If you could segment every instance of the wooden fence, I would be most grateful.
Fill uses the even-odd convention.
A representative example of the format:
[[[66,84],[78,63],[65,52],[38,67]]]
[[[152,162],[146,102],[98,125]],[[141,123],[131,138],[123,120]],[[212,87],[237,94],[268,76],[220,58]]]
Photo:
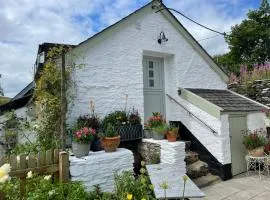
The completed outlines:
[[[21,197],[23,197],[25,192],[25,183],[28,171],[31,171],[36,174],[43,175],[49,174],[53,176],[54,181],[67,182],[69,179],[69,160],[68,153],[64,151],[60,151],[58,148],[54,150],[50,150],[38,152],[37,154],[33,153],[20,155],[10,155],[9,157],[5,157],[0,160],[0,166],[5,163],[9,163],[11,166],[11,172],[8,174],[12,177],[16,177],[20,178],[20,189]],[[0,193],[0,200],[4,199],[3,198],[3,194]]]

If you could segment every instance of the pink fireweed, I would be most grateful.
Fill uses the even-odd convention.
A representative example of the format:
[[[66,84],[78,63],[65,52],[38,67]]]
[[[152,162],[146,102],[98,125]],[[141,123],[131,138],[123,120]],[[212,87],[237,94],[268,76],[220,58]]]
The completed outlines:
[[[75,134],[73,134],[73,140],[79,143],[90,143],[94,138],[95,133],[96,135],[96,130],[92,128],[85,127],[75,132]]]

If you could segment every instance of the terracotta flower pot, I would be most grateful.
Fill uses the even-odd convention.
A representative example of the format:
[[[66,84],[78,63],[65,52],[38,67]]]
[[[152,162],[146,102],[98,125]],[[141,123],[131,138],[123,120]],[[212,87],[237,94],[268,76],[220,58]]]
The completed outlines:
[[[166,135],[168,142],[175,142],[177,138],[175,133],[172,131],[167,131]]]
[[[248,150],[249,154],[250,155],[255,157],[259,157],[263,156],[264,152],[264,147],[262,147],[264,146],[260,147],[250,150]]]
[[[89,154],[91,143],[88,144],[80,143],[73,141],[72,144],[72,148],[73,154],[78,158],[82,158],[80,157],[87,156]]]
[[[106,153],[107,152],[115,152],[120,144],[120,136],[116,136],[118,137],[104,137],[101,141],[101,143]]]

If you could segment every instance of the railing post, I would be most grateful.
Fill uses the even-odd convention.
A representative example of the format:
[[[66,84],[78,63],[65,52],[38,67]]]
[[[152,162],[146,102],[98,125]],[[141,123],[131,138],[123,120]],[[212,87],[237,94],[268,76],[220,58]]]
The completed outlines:
[[[61,153],[60,151],[59,158],[59,181],[62,183],[67,182],[69,179],[69,160],[68,153],[64,151],[62,151]]]

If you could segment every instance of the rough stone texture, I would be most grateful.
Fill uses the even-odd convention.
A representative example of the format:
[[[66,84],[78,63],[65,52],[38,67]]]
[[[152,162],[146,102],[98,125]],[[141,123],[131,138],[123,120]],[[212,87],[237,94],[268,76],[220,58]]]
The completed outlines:
[[[70,157],[70,169],[71,179],[74,181],[80,181],[86,186],[87,190],[92,190],[94,185],[99,185],[103,191],[112,192],[114,188],[114,173],[124,171],[133,170],[133,166],[134,160],[133,154],[130,150],[119,148],[116,152],[110,153],[105,153],[104,151],[94,152],[90,152],[88,156],[81,158],[77,158],[73,156]]]
[[[205,176],[209,171],[208,164],[200,160],[196,162],[189,165],[187,165],[187,175],[192,178],[197,178],[203,176]]]
[[[221,182],[221,180],[219,176],[214,175],[210,173],[209,173],[204,176],[198,177],[200,178],[193,179],[193,182],[200,188],[202,188],[210,185],[215,184],[219,182]]]
[[[152,157],[150,155],[156,154],[154,153],[160,154],[160,163],[163,164],[180,164],[185,163],[184,158],[185,160],[185,142],[178,141],[176,142],[169,142],[166,140],[143,139],[142,143],[139,145],[138,150],[147,163],[148,164],[157,164],[150,161]]]
[[[142,160],[146,162],[146,164],[156,164],[160,163],[160,149],[161,149],[159,144],[147,142],[141,142],[138,146],[138,151],[142,158]]]
[[[254,82],[247,87],[245,85],[241,84],[232,84],[228,86],[229,89],[252,99],[261,103],[265,105],[270,106],[270,80],[258,80]]]
[[[195,152],[189,151],[185,153],[187,154],[186,155],[185,160],[186,164],[191,164],[199,160],[199,154]]]

